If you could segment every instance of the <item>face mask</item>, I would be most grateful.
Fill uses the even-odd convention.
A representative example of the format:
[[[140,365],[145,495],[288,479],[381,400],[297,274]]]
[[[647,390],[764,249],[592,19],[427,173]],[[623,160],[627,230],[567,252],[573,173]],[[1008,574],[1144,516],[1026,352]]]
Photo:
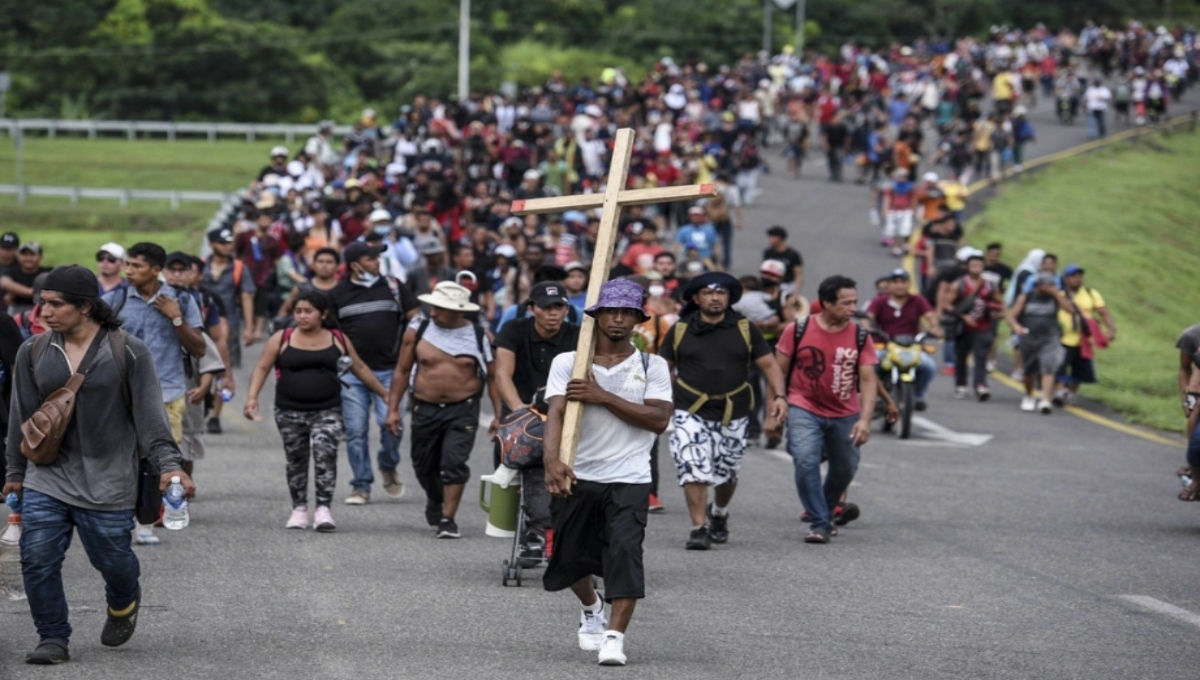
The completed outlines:
[[[372,274],[365,271],[366,270],[358,269],[355,279],[355,282],[368,287],[374,284],[380,278],[378,274]]]
[[[652,297],[662,297],[665,293],[665,289],[663,286],[653,285],[649,287],[648,293]]]

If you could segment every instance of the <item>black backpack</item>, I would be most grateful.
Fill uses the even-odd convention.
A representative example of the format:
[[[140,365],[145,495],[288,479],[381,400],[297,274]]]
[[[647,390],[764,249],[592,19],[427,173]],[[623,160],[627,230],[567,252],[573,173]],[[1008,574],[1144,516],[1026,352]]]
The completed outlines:
[[[792,358],[788,378],[786,385],[790,385],[792,374],[798,367],[798,353],[802,339],[806,333],[808,324],[812,316],[799,319],[795,322]],[[861,356],[869,334],[868,331],[860,326],[856,325],[856,341],[858,352],[858,365],[861,365]],[[856,379],[856,390],[859,384],[859,378],[856,370],[855,381]]]

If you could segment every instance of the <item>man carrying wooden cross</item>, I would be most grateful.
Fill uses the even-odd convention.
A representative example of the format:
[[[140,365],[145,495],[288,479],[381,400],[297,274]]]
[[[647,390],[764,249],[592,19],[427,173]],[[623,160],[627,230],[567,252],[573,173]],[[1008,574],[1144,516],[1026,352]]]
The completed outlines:
[[[635,326],[648,318],[643,309],[643,288],[629,280],[604,282],[597,302],[586,310],[597,328],[593,364],[585,379],[571,379],[576,352],[557,355],[551,367],[545,394],[550,406],[544,437],[545,484],[552,495],[551,520],[555,538],[554,549],[542,581],[549,592],[571,588],[583,606],[578,634],[580,649],[599,652],[600,665],[624,665],[623,637],[638,599],[644,598],[643,546],[651,486],[650,449],[667,426],[673,409],[671,379],[665,359],[637,351],[629,339]],[[559,456],[567,400],[583,403],[582,432],[577,441],[574,471]],[[611,624],[604,615],[604,607],[592,585],[592,575],[604,577],[605,598],[611,605]]]

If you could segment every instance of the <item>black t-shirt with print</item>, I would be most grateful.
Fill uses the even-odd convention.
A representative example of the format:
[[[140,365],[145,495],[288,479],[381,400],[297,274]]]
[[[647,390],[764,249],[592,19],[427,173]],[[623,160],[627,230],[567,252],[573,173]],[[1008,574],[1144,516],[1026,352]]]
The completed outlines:
[[[794,267],[799,266],[803,266],[803,259],[800,253],[791,247],[787,247],[783,252],[778,252],[770,248],[765,249],[763,255],[763,260],[774,260],[779,261],[785,264],[786,269],[783,280],[784,283],[790,283],[794,282]]]
[[[420,303],[406,285],[396,283],[394,292],[386,279],[381,277],[369,287],[343,279],[329,294],[339,326],[352,343],[363,362],[374,371],[393,369],[398,361],[398,352],[401,335],[407,325],[406,313],[418,308]]]
[[[677,378],[674,392],[674,405],[677,410],[689,410],[699,397],[677,385],[681,381],[699,391],[714,396],[732,392],[748,381],[748,365],[754,361],[772,353],[771,348],[755,325],[750,324],[750,348],[738,327],[737,321],[741,316],[733,312],[727,312],[725,319],[717,324],[707,324],[700,320],[699,314],[693,314],[679,321],[687,323],[687,330],[679,346],[678,357],[675,350],[675,325],[668,331],[661,344],[659,355],[675,364]],[[722,421],[725,409],[725,400],[711,399],[695,414],[700,418],[712,421]],[[749,415],[751,403],[751,390],[745,389],[733,398],[732,418],[737,419]]]

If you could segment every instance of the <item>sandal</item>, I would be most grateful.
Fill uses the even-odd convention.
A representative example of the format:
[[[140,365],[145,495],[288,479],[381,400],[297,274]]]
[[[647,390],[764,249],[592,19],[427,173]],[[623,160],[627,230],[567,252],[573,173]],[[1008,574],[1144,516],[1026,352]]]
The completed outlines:
[[[1200,488],[1193,484],[1194,485],[1182,489],[1177,496],[1179,500],[1187,502],[1194,502],[1200,500]]]
[[[1183,466],[1177,470],[1175,474],[1180,477],[1185,476],[1192,476],[1192,470],[1191,466]]]
[[[804,543],[819,544],[827,544],[830,540],[830,532],[825,530],[812,530],[804,538]]]

